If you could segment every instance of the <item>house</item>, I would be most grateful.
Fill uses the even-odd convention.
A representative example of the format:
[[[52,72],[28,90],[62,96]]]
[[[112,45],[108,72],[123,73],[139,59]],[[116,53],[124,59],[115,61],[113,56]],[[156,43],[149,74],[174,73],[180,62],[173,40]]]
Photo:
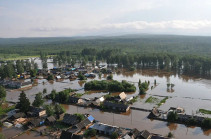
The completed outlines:
[[[140,133],[140,131],[135,128],[136,129],[133,129],[127,134],[133,139],[139,138],[138,137]]]
[[[138,137],[140,139],[151,139],[152,135],[146,130],[142,130],[144,131],[141,131]]]
[[[158,107],[154,107],[151,112],[151,116],[155,117],[159,117],[161,114],[157,108]]]
[[[83,75],[86,77],[91,78],[95,78],[96,76],[96,75],[92,73],[88,74],[90,73],[87,73]]]
[[[74,133],[77,133],[81,131],[81,129],[87,129],[92,123],[87,117],[86,119],[75,125],[71,128],[67,131],[69,132]]]
[[[83,102],[83,100],[81,98],[70,96],[68,102],[74,104],[78,104]]]
[[[25,88],[32,87],[32,82],[30,81],[26,82],[21,83],[20,89],[21,88]]]
[[[26,118],[19,118],[14,120],[14,125],[19,124],[24,124],[28,121],[27,120]]]
[[[54,116],[50,116],[46,118],[45,123],[48,125],[54,124],[56,121],[55,117]]]
[[[65,113],[61,113],[63,114],[58,114],[56,115],[56,119],[61,120],[63,120]]]
[[[33,119],[28,122],[28,126],[29,128],[32,127],[38,127],[44,124],[44,122],[45,122],[43,118],[35,118]]]
[[[57,78],[55,79],[60,80],[61,78],[61,76],[59,75],[55,77]]]
[[[104,101],[103,106],[104,104],[104,107],[108,109],[117,111],[122,112],[126,112],[130,110],[130,106],[126,104],[118,103],[113,103],[108,101]]]
[[[102,123],[97,122],[99,123],[96,123],[89,127],[89,129],[95,129],[96,130],[98,134],[108,135],[108,136],[112,135],[113,132],[116,132],[120,129],[118,127],[106,124]]]
[[[152,134],[152,135],[151,139],[170,139],[170,138],[162,136],[163,135],[156,134]]]
[[[99,105],[105,101],[105,99],[102,95],[102,97],[98,97],[100,98],[96,97],[92,100],[91,101],[91,105],[97,106],[101,106]]]
[[[123,93],[120,93],[118,97],[122,100],[125,100],[127,96],[125,93],[126,92],[121,92]]]
[[[60,139],[83,139],[83,136],[81,135],[74,134],[68,131],[63,130],[61,134]]]
[[[126,101],[126,99],[127,95],[123,92],[121,93],[117,96],[113,97],[114,101],[117,102],[122,102]],[[111,97],[111,99],[112,99],[112,98]]]
[[[62,121],[63,123],[68,125],[71,126],[75,125],[75,124],[79,123],[78,117],[76,115],[66,114],[65,114]]]
[[[24,118],[26,117],[25,113],[21,112],[17,113],[11,116],[10,119],[15,120],[15,119]]]
[[[41,108],[33,107],[31,105],[30,110],[31,111],[27,112],[27,114],[28,116],[33,117],[42,117],[46,116],[46,110]]]
[[[79,67],[81,68],[77,68],[77,71],[82,73],[83,74],[87,73],[88,70],[84,67]]]
[[[151,133],[150,133],[146,130],[141,131],[141,132],[135,128],[136,129],[131,130],[131,131],[122,137],[125,139],[151,139],[152,135]]]

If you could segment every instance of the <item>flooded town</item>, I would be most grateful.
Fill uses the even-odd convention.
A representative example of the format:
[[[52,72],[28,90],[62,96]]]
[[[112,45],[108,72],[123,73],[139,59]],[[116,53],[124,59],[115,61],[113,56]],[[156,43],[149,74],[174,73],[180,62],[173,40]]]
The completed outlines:
[[[35,63],[38,63],[38,72],[33,79],[30,73],[23,73],[16,81],[2,80],[1,85],[4,85],[7,93],[6,100],[2,105],[9,108],[19,104],[21,93],[24,93],[32,105],[39,91],[43,98],[44,104],[39,107],[31,106],[25,114],[15,107],[3,115],[1,121],[3,125],[0,131],[8,138],[70,138],[73,136],[82,137],[94,128],[97,132],[96,138],[105,138],[111,136],[113,132],[117,133],[120,138],[136,138],[135,136],[142,138],[191,138],[210,138],[211,134],[211,129],[203,128],[201,124],[207,118],[211,118],[211,115],[204,113],[201,109],[209,111],[211,92],[210,80],[191,76],[181,76],[172,72],[168,72],[149,69],[137,69],[132,71],[122,68],[118,68],[115,64],[109,65],[105,62],[101,62],[97,65],[92,65],[90,62],[83,66],[76,62],[75,66],[65,65],[59,67],[51,61],[53,59],[47,59],[48,69],[43,70],[40,58],[33,58]],[[104,89],[86,89],[87,84],[94,81],[110,81],[108,82],[116,81],[120,82],[124,81],[136,88],[133,92],[126,90],[122,90],[126,92],[111,91]],[[140,85],[145,83],[149,86],[145,93],[140,93]],[[169,120],[168,116],[171,112],[175,112],[178,116],[177,120]],[[62,92],[67,92],[69,98],[55,98]],[[56,112],[48,109],[55,109],[54,107],[60,103],[62,111]],[[20,87],[14,87],[9,84],[21,83]],[[194,118],[194,125],[187,123]],[[52,98],[53,90],[56,95]],[[49,76],[54,77],[49,80]],[[45,105],[52,106],[47,108]],[[82,80],[80,76],[85,77]],[[112,79],[109,79],[110,75]]]
[[[0,139],[211,139],[211,11],[211,0],[205,0],[201,1],[197,0],[0,0]]]

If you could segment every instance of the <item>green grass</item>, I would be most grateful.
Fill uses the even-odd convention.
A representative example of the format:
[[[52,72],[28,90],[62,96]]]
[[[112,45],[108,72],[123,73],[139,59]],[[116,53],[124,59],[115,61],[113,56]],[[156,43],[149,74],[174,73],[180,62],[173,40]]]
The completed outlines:
[[[80,97],[84,95],[85,94],[80,93],[76,93],[75,96],[80,98]]]
[[[151,96],[144,102],[147,103],[155,103],[159,101],[159,99]]]
[[[15,105],[14,105],[12,106],[11,106],[7,108],[2,108],[2,106],[0,106],[0,116],[5,114],[14,109],[15,109]]]
[[[160,106],[165,103],[168,98],[169,97],[166,97],[160,101],[157,105]]]
[[[200,112],[204,114],[211,114],[211,111],[209,110],[203,109],[199,109],[199,113]]]
[[[138,100],[138,96],[135,97],[131,100],[128,102],[132,104],[134,103]]]
[[[0,54],[0,59],[5,60],[22,60],[34,57],[39,57],[39,55],[29,56],[22,56],[18,54]]]

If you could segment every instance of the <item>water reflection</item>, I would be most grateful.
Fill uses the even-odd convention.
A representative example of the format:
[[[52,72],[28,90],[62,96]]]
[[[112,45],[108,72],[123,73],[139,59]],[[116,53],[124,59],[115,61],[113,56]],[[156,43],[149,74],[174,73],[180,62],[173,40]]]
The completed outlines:
[[[176,130],[178,126],[178,124],[174,123],[167,123],[167,125],[170,131]]]

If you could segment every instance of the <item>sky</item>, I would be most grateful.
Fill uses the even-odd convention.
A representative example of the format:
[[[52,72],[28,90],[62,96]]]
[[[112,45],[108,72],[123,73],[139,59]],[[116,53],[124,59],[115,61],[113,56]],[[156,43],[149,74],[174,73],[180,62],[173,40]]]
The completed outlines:
[[[188,35],[207,36],[211,36],[211,0],[0,0],[0,38],[32,37],[59,37],[82,36],[112,35],[125,34],[165,34]]]

